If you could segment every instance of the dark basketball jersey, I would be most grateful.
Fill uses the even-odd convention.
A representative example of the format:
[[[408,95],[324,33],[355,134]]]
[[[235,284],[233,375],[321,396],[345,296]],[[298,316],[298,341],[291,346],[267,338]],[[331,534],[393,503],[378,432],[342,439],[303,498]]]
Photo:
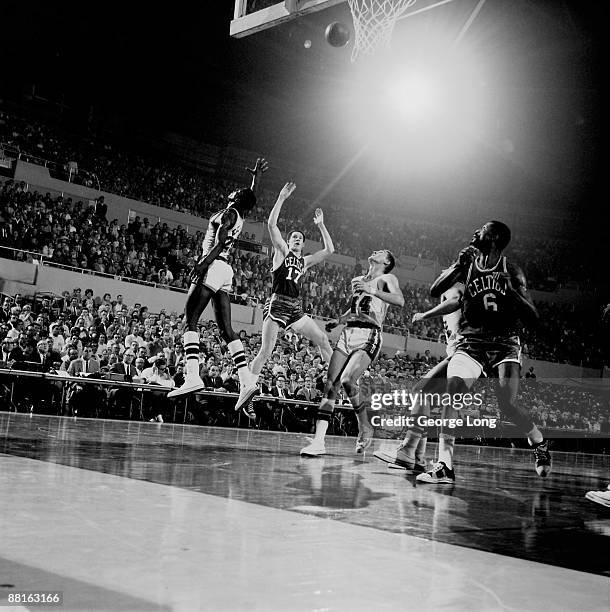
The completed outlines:
[[[272,291],[273,293],[289,297],[298,297],[300,292],[298,282],[305,270],[305,262],[304,257],[299,257],[290,251],[284,259],[280,266],[272,271]]]
[[[476,260],[471,264],[466,277],[462,308],[463,316],[459,325],[459,333],[463,335],[516,335],[518,316],[515,309],[513,300],[507,295],[507,280],[499,275],[507,270],[506,257],[501,257],[495,266],[489,269],[481,269]]]

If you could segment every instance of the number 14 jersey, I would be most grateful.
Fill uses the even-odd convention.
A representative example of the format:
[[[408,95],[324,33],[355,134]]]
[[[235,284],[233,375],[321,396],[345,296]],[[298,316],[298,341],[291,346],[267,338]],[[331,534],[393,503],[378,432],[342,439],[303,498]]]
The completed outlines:
[[[360,291],[354,291],[351,302],[350,313],[347,319],[348,322],[361,322],[372,323],[376,326],[381,329],[383,324],[388,307],[388,303],[373,295]],[[360,280],[364,282],[370,290],[379,289],[378,283],[381,277],[369,279],[365,276],[360,276],[352,279],[352,286],[355,281]]]

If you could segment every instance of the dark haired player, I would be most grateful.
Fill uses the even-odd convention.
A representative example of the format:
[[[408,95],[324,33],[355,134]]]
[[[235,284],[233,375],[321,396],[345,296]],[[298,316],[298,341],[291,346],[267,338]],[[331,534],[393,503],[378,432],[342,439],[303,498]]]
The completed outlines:
[[[352,299],[350,309],[337,320],[326,325],[327,332],[342,322],[346,322],[333,353],[328,369],[324,397],[318,409],[315,436],[309,445],[301,450],[301,455],[316,456],[325,454],[325,436],[333,410],[339,385],[342,385],[357,416],[359,433],[356,443],[356,452],[361,453],[371,445],[374,431],[366,412],[366,403],[361,401],[358,384],[359,377],[377,357],[381,349],[382,339],[382,326],[389,305],[404,307],[404,299],[397,277],[389,272],[395,267],[394,255],[388,250],[378,250],[369,255],[369,269],[366,275],[357,277],[352,280]]]
[[[267,161],[259,157],[253,169],[247,168],[252,176],[251,187],[236,190],[228,196],[228,206],[215,214],[210,218],[202,247],[202,255],[190,274],[192,282],[188,294],[185,309],[185,330],[183,342],[186,360],[184,385],[168,393],[168,397],[174,397],[202,389],[205,385],[199,374],[199,344],[198,321],[211,299],[221,336],[225,341],[237,369],[241,387],[251,384],[251,375],[248,369],[242,342],[232,328],[231,321],[231,307],[228,293],[232,288],[233,271],[227,260],[228,255],[243,227],[243,218],[256,206],[256,191],[263,173],[268,169]]]
[[[465,287],[462,302],[462,315],[458,329],[460,337],[447,369],[447,391],[452,394],[461,394],[468,391],[481,375],[498,376],[497,396],[500,412],[508,418],[526,435],[534,453],[536,472],[543,477],[550,472],[551,460],[546,441],[526,410],[516,405],[521,363],[521,345],[517,334],[518,320],[528,323],[538,320],[538,313],[527,291],[524,274],[519,267],[508,262],[502,253],[509,243],[511,236],[510,229],[502,222],[490,221],[475,232],[470,246],[461,251],[456,262],[443,272],[431,287],[431,295],[436,298],[457,282],[462,281]],[[454,436],[443,433],[439,440],[439,461],[431,471],[417,476],[417,481],[431,483],[453,483],[455,479],[453,463]],[[452,408],[448,408],[444,416],[448,418],[456,416]]]
[[[274,249],[272,264],[272,294],[265,304],[263,312],[262,343],[260,350],[250,365],[250,370],[255,377],[251,385],[242,387],[235,409],[243,408],[245,414],[253,420],[256,416],[250,401],[257,391],[256,381],[266,361],[270,358],[275,346],[280,326],[284,329],[292,328],[294,332],[301,334],[319,347],[323,360],[329,362],[332,351],[327,336],[303,310],[299,284],[300,277],[311,267],[322,262],[334,252],[333,242],[325,225],[322,209],[315,209],[314,222],[318,227],[322,236],[324,248],[310,255],[303,256],[304,236],[301,231],[292,231],[288,238],[288,244],[283,238],[277,224],[282,206],[297,186],[293,183],[287,183],[282,189],[268,219],[268,228]]]

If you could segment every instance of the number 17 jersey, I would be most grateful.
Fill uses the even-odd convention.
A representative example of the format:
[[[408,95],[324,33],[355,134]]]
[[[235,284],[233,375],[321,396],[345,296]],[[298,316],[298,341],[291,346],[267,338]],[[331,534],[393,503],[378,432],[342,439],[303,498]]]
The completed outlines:
[[[280,295],[294,298],[299,296],[300,290],[298,282],[305,270],[305,261],[304,257],[300,257],[289,251],[281,264],[276,269],[272,271],[272,293]]]

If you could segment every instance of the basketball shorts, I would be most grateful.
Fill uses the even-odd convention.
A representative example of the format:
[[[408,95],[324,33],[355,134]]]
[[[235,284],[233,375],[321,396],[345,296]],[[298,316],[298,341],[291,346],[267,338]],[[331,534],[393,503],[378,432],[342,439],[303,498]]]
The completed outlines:
[[[372,363],[377,358],[380,352],[382,344],[382,337],[381,330],[377,327],[346,326],[346,324],[341,333],[339,339],[335,348],[348,356],[358,350],[364,351],[370,358]]]
[[[464,356],[478,366],[479,374],[471,378],[476,378],[482,374],[494,377],[496,368],[502,363],[513,362],[521,365],[522,355],[520,340],[517,336],[487,336],[483,338],[474,336],[465,336],[458,342],[452,361],[459,356]],[[453,374],[451,366],[449,376]],[[478,369],[474,368],[473,374]]]
[[[263,320],[271,319],[277,323],[283,328],[288,328],[305,316],[303,311],[301,297],[294,298],[277,294],[272,294],[265,303],[263,310]]]
[[[230,292],[232,288],[233,280],[233,269],[228,263],[220,259],[216,259],[209,266],[202,280],[202,284],[216,292],[220,290]]]
[[[457,349],[458,344],[463,338],[463,336],[456,334],[452,334],[447,343],[446,350],[446,354],[449,358],[453,356]]]

